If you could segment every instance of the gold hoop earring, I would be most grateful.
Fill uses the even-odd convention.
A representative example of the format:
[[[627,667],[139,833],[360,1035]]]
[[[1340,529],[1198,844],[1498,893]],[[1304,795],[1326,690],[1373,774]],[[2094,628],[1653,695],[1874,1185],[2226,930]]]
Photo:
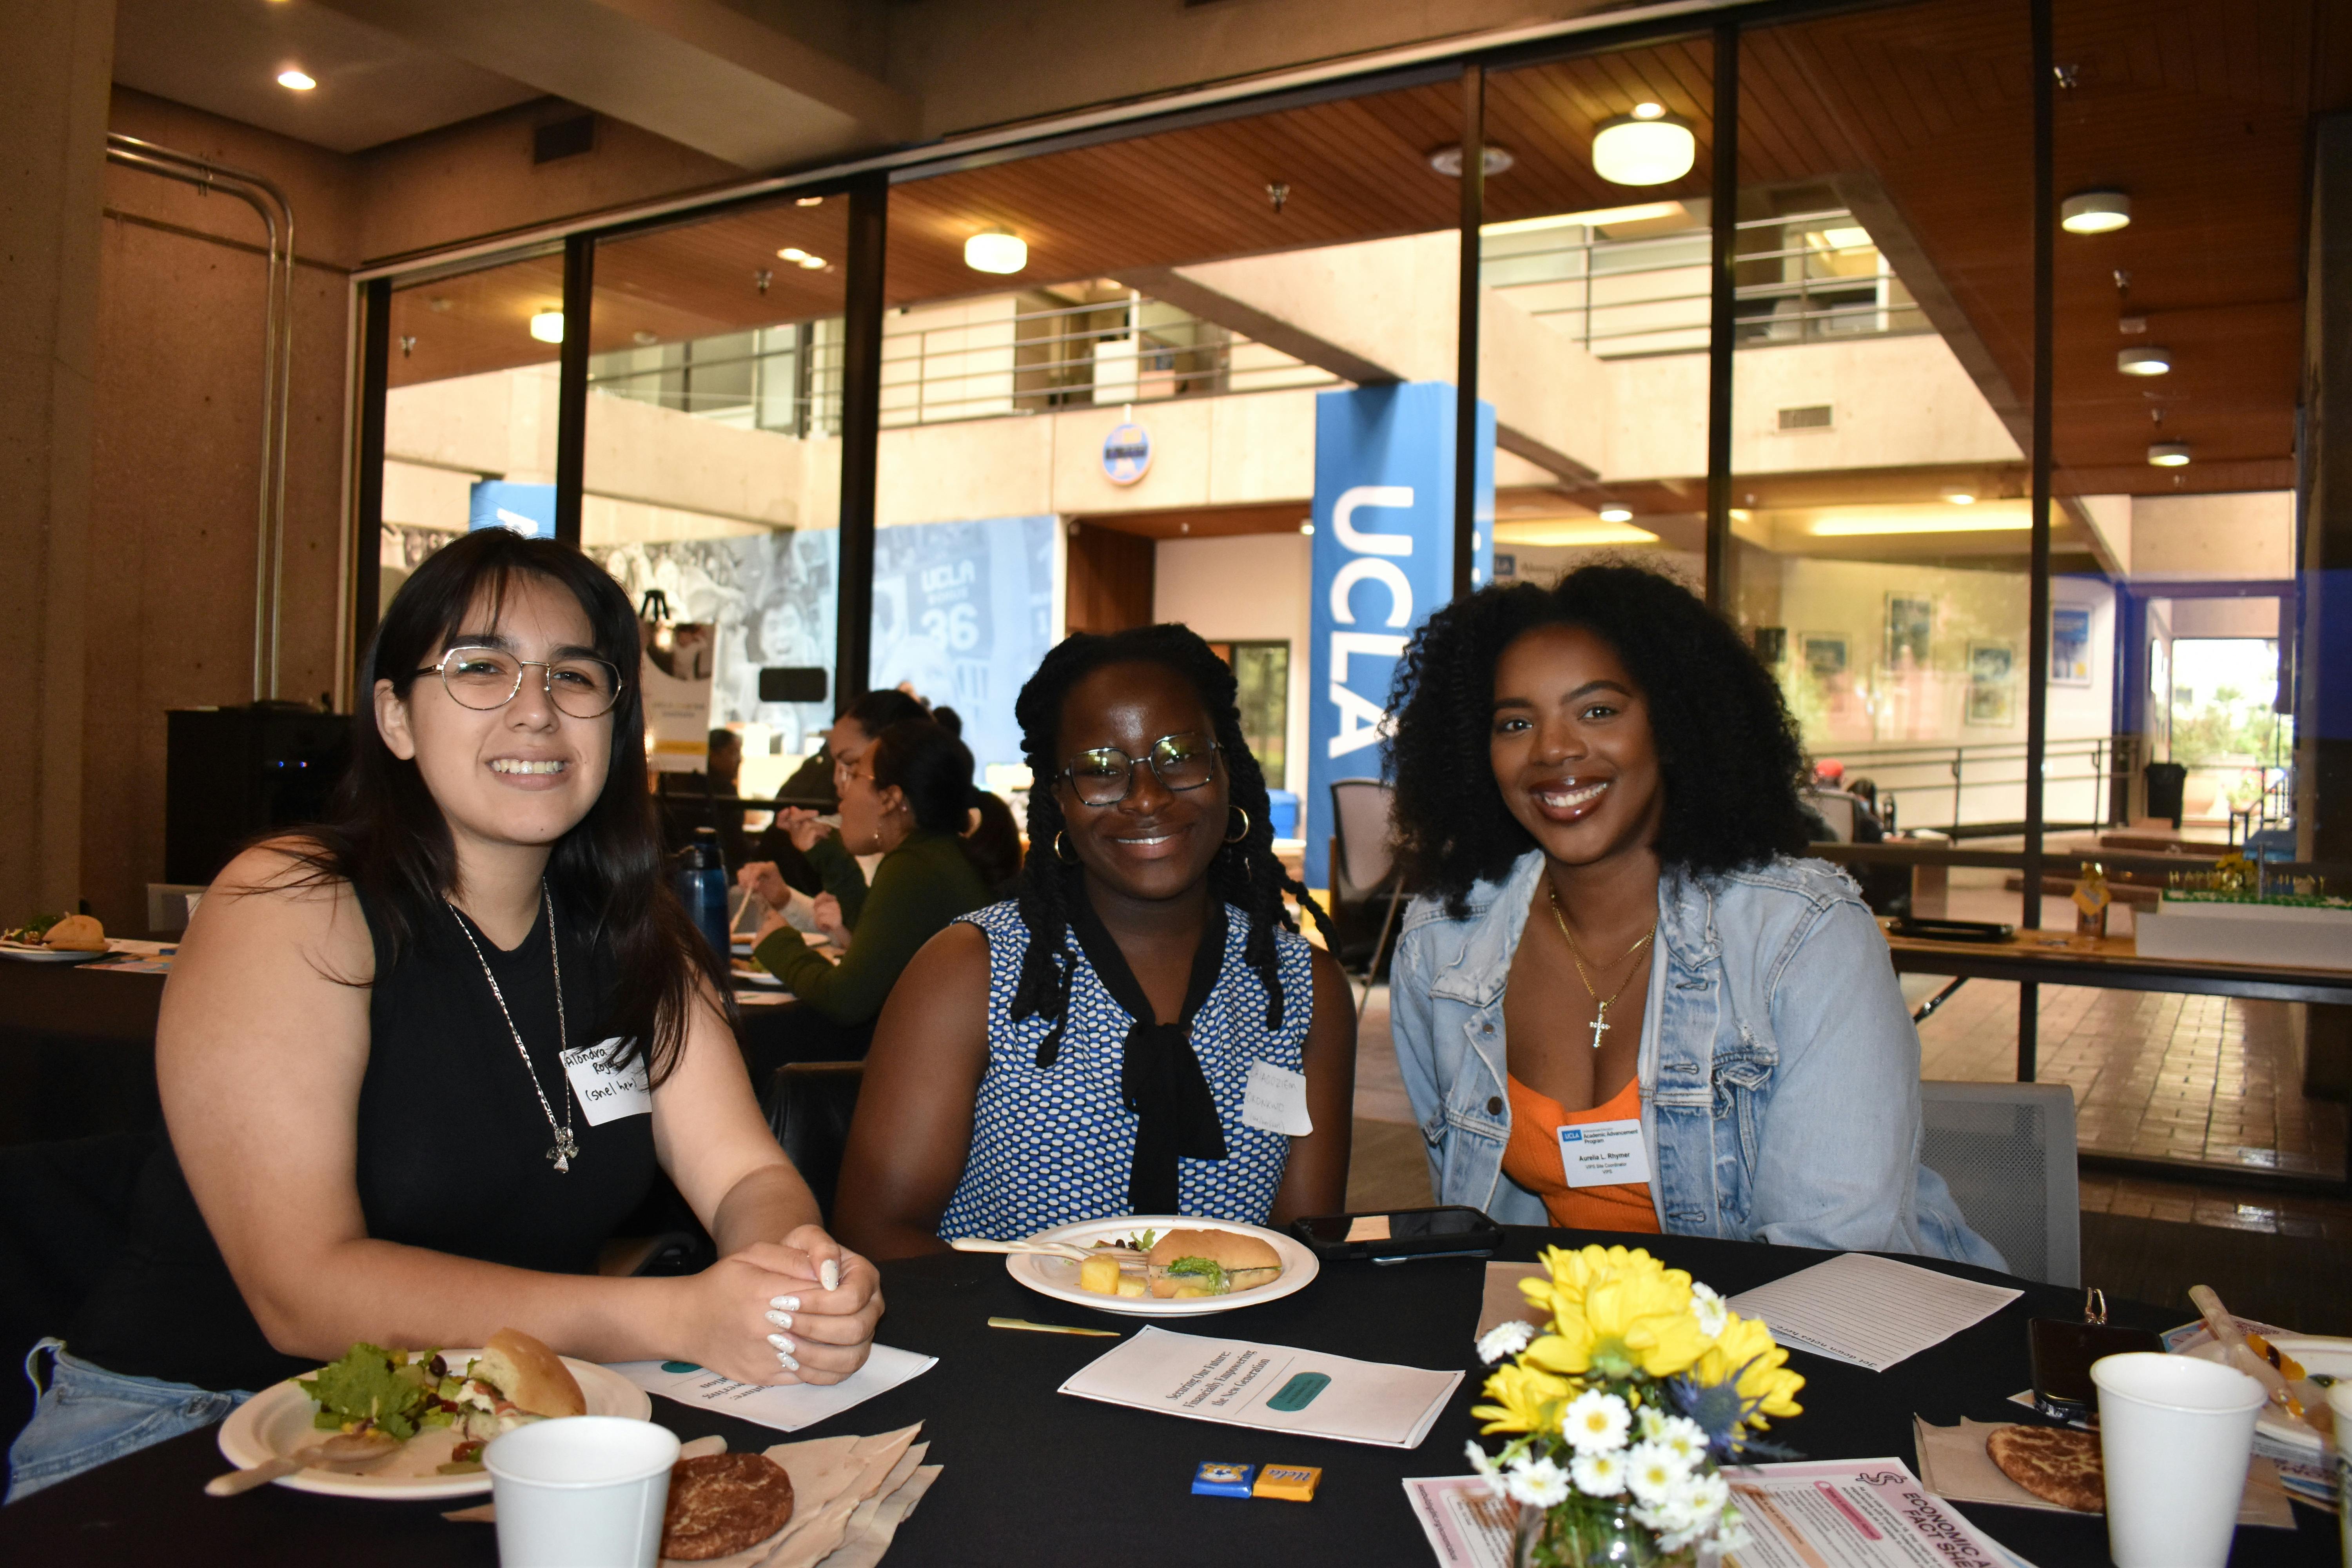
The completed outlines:
[[[1240,813],[1242,817],[1242,826],[1239,833],[1228,837],[1223,841],[1229,845],[1240,843],[1248,837],[1253,826],[1250,815],[1245,809],[1234,805],[1230,809]]]
[[[1055,859],[1065,865],[1075,865],[1078,863],[1078,858],[1074,855],[1064,855],[1063,851],[1066,847],[1065,831],[1057,830],[1052,847]]]

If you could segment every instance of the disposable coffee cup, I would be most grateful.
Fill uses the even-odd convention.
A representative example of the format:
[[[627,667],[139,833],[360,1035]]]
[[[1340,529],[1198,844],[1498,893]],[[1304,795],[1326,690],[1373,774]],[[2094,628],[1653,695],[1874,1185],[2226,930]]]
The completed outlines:
[[[2259,1382],[2232,1368],[2183,1355],[2133,1352],[2101,1358],[2090,1369],[2096,1386],[2111,1558],[2117,1568],[2223,1568],[2229,1554],[2246,1478],[2256,1420],[2267,1396]]]
[[[680,1440],[667,1429],[649,1422],[591,1415],[529,1424],[497,1438],[483,1450],[483,1461],[492,1479],[500,1568],[656,1568],[671,1469],[680,1457]]]
[[[2338,1381],[2329,1388],[2327,1398],[2334,1423],[2333,1459],[2336,1491],[2346,1563],[2352,1564],[2352,1382]]]

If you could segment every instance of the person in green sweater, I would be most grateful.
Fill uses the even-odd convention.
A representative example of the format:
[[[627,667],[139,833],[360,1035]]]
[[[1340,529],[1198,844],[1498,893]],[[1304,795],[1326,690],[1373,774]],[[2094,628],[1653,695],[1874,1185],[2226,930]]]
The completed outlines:
[[[755,955],[801,1002],[836,1026],[863,1028],[877,1016],[898,975],[919,948],[953,920],[989,902],[989,886],[968,853],[964,834],[971,809],[973,764],[968,749],[947,731],[925,718],[890,724],[840,777],[840,833],[835,835],[807,815],[795,813],[788,829],[823,877],[826,892],[818,900],[819,923],[845,950],[836,964],[808,946],[780,913],[770,913],[755,942]],[[748,867],[746,879],[764,899],[770,895],[761,867]],[[881,854],[869,887],[855,857]]]

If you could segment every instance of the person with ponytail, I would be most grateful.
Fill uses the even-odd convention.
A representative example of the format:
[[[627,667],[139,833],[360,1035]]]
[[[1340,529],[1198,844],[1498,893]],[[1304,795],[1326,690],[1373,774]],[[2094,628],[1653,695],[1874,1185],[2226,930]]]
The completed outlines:
[[[478,1346],[504,1328],[596,1363],[681,1358],[753,1384],[838,1383],[864,1364],[881,1305],[875,1268],[826,1235],[810,1190],[768,1131],[732,1037],[727,976],[673,893],[647,795],[636,617],[619,584],[573,547],[493,528],[461,536],[423,563],[388,607],[369,654],[351,763],[330,821],[247,847],[215,879],[181,942],[162,1005],[154,1056],[166,1135],[138,1182],[128,1243],[49,1354],[49,1383],[11,1453],[11,1498],[219,1419],[252,1393],[337,1359],[357,1342],[396,1347]],[[716,1241],[720,1260],[696,1276],[601,1278],[599,1249],[665,1172]]]
[[[828,911],[846,950],[835,964],[807,946],[782,912],[772,912],[761,929],[753,952],[803,1005],[845,1031],[870,1024],[915,952],[953,920],[986,903],[989,883],[971,858],[964,834],[970,819],[973,766],[970,752],[948,731],[925,716],[888,724],[838,777],[841,824],[831,864],[856,870],[855,856],[881,855],[871,886],[856,880],[857,900],[841,897],[831,912],[824,908],[832,892],[819,899],[820,919]]]
[[[1064,1223],[1125,1214],[1177,1214],[1272,1226],[1343,1207],[1351,1125],[1356,1019],[1348,981],[1333,959],[1297,933],[1284,895],[1324,916],[1273,854],[1265,782],[1241,731],[1234,672],[1196,634],[1179,625],[1068,637],[1047,655],[1015,705],[1030,769],[1029,847],[1016,897],[962,918],[924,945],[881,1012],[845,1159],[835,1220],[843,1236],[880,1259],[942,1250],[950,1237],[1019,1237]],[[1289,1105],[1278,1120],[1244,1110],[1253,1084]]]

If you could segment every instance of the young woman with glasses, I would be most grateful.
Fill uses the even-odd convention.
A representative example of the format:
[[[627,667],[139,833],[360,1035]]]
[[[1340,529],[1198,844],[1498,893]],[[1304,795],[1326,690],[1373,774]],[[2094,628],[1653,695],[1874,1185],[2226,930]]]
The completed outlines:
[[[619,585],[571,547],[489,529],[454,542],[418,568],[389,607],[372,649],[352,763],[331,822],[248,848],[218,877],[180,945],[160,1019],[155,1058],[168,1139],[141,1179],[131,1243],[55,1352],[53,1378],[12,1455],[12,1496],[218,1418],[246,1394],[341,1356],[355,1341],[407,1348],[477,1346],[506,1326],[598,1363],[679,1356],[749,1383],[839,1382],[863,1363],[881,1306],[874,1268],[825,1235],[810,1193],[767,1131],[729,1029],[727,980],[673,895],[647,800],[635,619]],[[599,1278],[598,1249],[664,1170],[717,1240],[721,1261],[688,1279]]]
[[[1333,960],[1297,933],[1283,896],[1315,907],[1273,854],[1265,780],[1241,733],[1233,671],[1186,627],[1157,625],[1105,637],[1079,634],[1055,647],[1021,693],[1016,709],[1034,783],[1029,795],[1029,849],[1018,896],[953,923],[919,952],[886,1005],[877,1030],[842,1174],[835,1222],[844,1237],[878,1258],[943,1250],[947,1237],[1020,1237],[1065,1222],[1129,1214],[1176,1214],[1276,1225],[1342,1207],[1349,1147],[1355,1019],[1347,981]],[[1270,1109],[1244,1110],[1253,1087]]]
[[[1505,1223],[1713,1236],[1814,1247],[1926,1253],[2000,1268],[2000,1257],[1968,1227],[1939,1176],[1920,1165],[1919,1046],[1880,933],[1849,878],[1803,852],[1799,741],[1775,682],[1730,626],[1676,582],[1631,565],[1592,565],[1567,574],[1555,588],[1492,587],[1440,609],[1415,637],[1397,674],[1391,764],[1398,847],[1421,895],[1404,920],[1391,980],[1393,1038],[1441,1203],[1475,1205]]]

